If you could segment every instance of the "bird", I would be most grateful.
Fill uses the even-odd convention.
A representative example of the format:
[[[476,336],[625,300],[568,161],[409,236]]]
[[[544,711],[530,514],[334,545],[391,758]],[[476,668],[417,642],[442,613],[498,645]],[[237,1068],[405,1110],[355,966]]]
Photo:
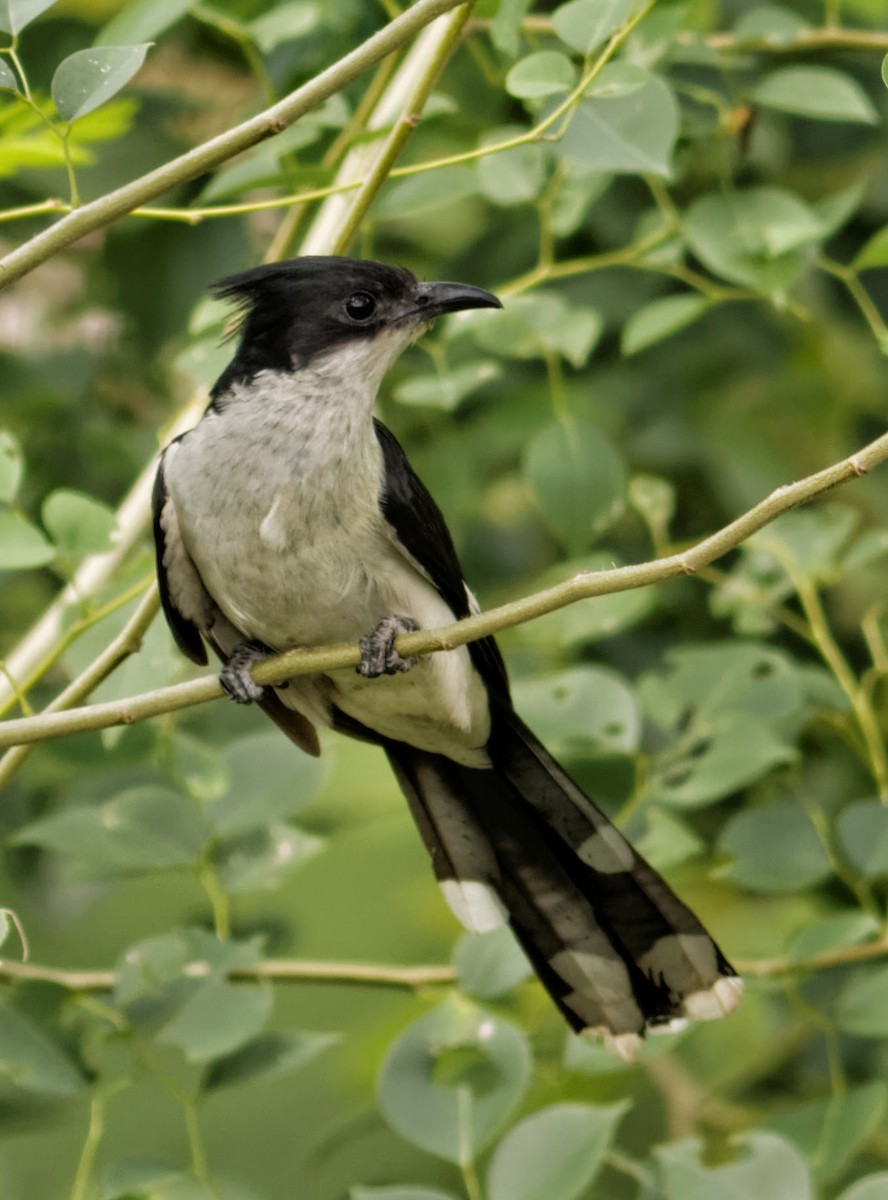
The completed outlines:
[[[427,848],[446,903],[468,931],[485,934],[508,923],[547,992],[574,1032],[592,1031],[631,1061],[646,1034],[728,1014],[738,1005],[742,982],[703,925],[530,731],[513,707],[504,660],[493,637],[416,658],[398,653],[401,633],[446,625],[478,612],[444,517],[393,434],[373,415],[379,387],[392,362],[442,314],[503,306],[492,292],[463,283],[422,281],[404,267],[340,256],[304,256],[232,274],[214,285],[214,296],[234,305],[239,318],[234,355],[211,390],[209,407],[195,426],[163,449],[156,477],[153,505],[159,590],[164,613],[178,647],[196,664],[207,664],[207,646],[221,659],[220,685],[236,703],[256,703],[305,753],[319,754],[319,726],[373,743],[386,754]],[[359,644],[360,665],[292,678],[281,686],[261,687],[251,677],[252,666],[278,651],[342,642]]]

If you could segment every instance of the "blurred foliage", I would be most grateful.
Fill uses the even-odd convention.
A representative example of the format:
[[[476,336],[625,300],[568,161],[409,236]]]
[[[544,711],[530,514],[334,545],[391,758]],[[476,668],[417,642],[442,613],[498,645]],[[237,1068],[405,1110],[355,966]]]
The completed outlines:
[[[634,1067],[566,1034],[509,938],[461,936],[452,951],[458,984],[410,990],[269,978],[267,959],[447,963],[456,934],[382,757],[366,746],[330,740],[320,766],[244,712],[217,703],[127,729],[45,743],[4,789],[0,938],[16,959],[16,914],[36,962],[58,970],[116,969],[112,989],[49,971],[5,980],[0,1016],[0,1195],[35,1200],[283,1200],[302,1194],[316,1200],[710,1200],[879,1200],[888,1193],[886,891],[888,856],[884,582],[888,493],[880,474],[778,521],[699,576],[567,607],[503,636],[521,711],[711,926],[730,957],[751,962],[746,999],[736,1017],[652,1040]],[[446,320],[392,371],[382,408],[448,516],[471,582],[485,606],[542,588],[583,570],[652,558],[716,529],[780,485],[849,455],[884,427],[888,233],[884,4],[879,0],[655,0],[482,1],[397,164],[363,222],[353,252],[497,289],[506,309]],[[10,653],[63,583],[111,540],[116,506],[158,446],[158,431],[224,365],[223,314],[203,299],[207,284],[270,253],[293,253],[317,203],[267,203],[334,188],[344,153],[371,142],[364,94],[387,81],[385,64],[273,139],[163,197],[164,209],[119,220],[46,262],[0,296],[4,431],[0,436],[0,599],[3,653]],[[362,1],[6,0],[0,7],[0,210],[4,249],[25,240],[79,198],[97,197],[255,113],[343,56],[396,11]],[[100,591],[78,596],[20,703],[39,710],[121,630],[152,564],[144,540]],[[96,697],[128,696],[182,678],[187,672],[160,622]]]

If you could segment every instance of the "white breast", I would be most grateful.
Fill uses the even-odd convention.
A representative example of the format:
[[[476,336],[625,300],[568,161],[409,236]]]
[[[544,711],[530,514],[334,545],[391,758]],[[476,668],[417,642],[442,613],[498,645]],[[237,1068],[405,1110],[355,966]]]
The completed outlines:
[[[341,394],[331,406],[329,391],[296,387],[300,375],[267,375],[259,392],[251,385],[248,404],[236,391],[220,413],[209,415],[166,455],[165,474],[185,544],[210,595],[238,631],[275,649],[356,641],[392,612],[413,617],[423,628],[449,624],[454,615],[422,573],[398,551],[378,508],[383,463],[364,394],[345,404]],[[464,648],[425,659],[410,672],[368,681],[349,668],[316,681],[313,692],[295,684],[279,693],[282,700],[318,720],[321,697],[377,732],[481,766],[489,727],[485,689]]]

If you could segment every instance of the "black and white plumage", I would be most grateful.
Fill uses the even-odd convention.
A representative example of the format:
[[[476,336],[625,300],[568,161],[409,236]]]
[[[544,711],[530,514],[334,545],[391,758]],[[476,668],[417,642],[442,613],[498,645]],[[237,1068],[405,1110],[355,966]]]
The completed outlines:
[[[255,269],[222,281],[216,292],[243,307],[238,350],[213,390],[211,404],[200,424],[164,450],[155,487],[155,529],[162,606],[180,649],[197,663],[206,663],[205,641],[223,660],[222,682],[236,700],[254,700],[305,751],[318,754],[317,725],[326,725],[382,746],[406,795],[449,905],[468,928],[481,932],[509,922],[547,990],[573,1028],[601,1030],[627,1057],[645,1031],[685,1017],[707,1019],[731,1012],[739,998],[739,979],[700,923],[553,759],[513,711],[503,660],[492,638],[414,661],[402,659],[392,645],[399,631],[447,624],[476,610],[442,515],[391,433],[372,414],[382,376],[404,347],[443,312],[500,305],[490,293],[462,284],[418,282],[407,270],[345,258],[304,258]],[[343,641],[361,642],[362,667],[295,679],[282,688],[260,690],[249,677],[250,665],[271,651]]]

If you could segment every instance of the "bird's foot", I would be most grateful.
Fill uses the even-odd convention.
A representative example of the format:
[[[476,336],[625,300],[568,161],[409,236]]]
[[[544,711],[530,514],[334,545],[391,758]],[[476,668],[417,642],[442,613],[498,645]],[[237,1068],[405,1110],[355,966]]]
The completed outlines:
[[[268,658],[271,651],[261,643],[253,641],[246,641],[237,645],[220,673],[220,684],[231,699],[240,704],[248,704],[261,700],[266,689],[253,681],[251,674],[252,667]]]
[[[372,632],[361,638],[359,643],[361,658],[360,664],[357,668],[358,673],[367,678],[375,678],[384,674],[391,675],[408,671],[417,661],[414,656],[404,657],[395,649],[394,643],[399,634],[413,632],[419,629],[418,623],[410,617],[399,615],[391,615],[380,621]]]

